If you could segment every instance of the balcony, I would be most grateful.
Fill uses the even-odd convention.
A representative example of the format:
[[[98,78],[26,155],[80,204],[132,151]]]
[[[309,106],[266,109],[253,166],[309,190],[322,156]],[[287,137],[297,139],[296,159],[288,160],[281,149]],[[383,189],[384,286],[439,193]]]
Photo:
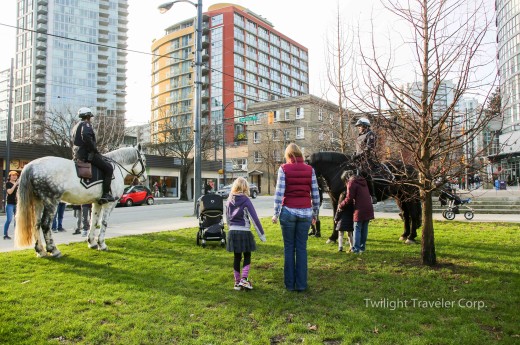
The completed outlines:
[[[46,50],[47,48],[47,43],[45,42],[39,42],[36,44],[36,48],[39,50]]]
[[[39,77],[35,79],[35,84],[41,86],[41,85],[45,85],[45,78],[41,77]]]
[[[38,6],[37,7],[37,13],[40,14],[47,14],[48,10],[47,12],[47,6],[45,5],[40,5]]]
[[[107,75],[108,73],[108,69],[105,67],[99,67],[97,73],[98,71],[98,75]]]
[[[46,61],[43,59],[37,59],[36,62],[36,67],[46,67]]]
[[[46,71],[45,68],[37,68],[35,72],[35,76],[38,77],[44,76],[46,75]]]
[[[47,15],[43,14],[41,14],[37,16],[37,23],[47,23],[48,19]]]
[[[44,87],[37,87],[35,90],[35,94],[38,95],[40,95],[45,94],[46,90]]]
[[[42,23],[38,24],[36,29],[37,29],[38,32],[46,32],[47,30],[47,25],[45,24],[40,24]]]
[[[44,6],[48,5],[48,1],[46,0],[38,0],[37,3],[37,5],[46,5]]]

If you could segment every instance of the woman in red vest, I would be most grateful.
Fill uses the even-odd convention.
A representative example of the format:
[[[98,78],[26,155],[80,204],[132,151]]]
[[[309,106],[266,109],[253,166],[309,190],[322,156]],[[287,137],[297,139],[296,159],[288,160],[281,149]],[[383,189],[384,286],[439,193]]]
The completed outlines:
[[[274,215],[272,219],[273,223],[280,222],[284,244],[284,282],[287,289],[291,291],[304,291],[307,287],[307,244],[308,234],[311,224],[315,222],[319,211],[319,195],[317,179],[313,168],[304,163],[302,152],[296,144],[290,143],[285,151],[286,164],[282,164],[278,171],[278,175],[275,196]]]

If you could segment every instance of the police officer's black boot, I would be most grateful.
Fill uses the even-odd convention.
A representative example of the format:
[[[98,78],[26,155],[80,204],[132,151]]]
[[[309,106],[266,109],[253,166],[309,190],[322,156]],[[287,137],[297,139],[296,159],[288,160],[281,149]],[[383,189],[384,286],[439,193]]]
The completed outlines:
[[[371,177],[372,176],[368,176],[368,178],[366,179],[370,193],[372,200],[372,204],[377,204],[377,198],[375,194],[375,189],[373,181]]]
[[[109,193],[103,193],[103,194],[99,200],[102,204],[110,202],[114,202],[116,199]]]

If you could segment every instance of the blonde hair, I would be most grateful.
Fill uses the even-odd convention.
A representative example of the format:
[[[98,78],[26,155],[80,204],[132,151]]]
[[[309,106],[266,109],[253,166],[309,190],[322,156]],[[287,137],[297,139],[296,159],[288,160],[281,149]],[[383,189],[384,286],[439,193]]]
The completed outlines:
[[[289,163],[293,160],[294,160],[298,157],[303,157],[302,151],[301,150],[298,145],[297,145],[294,143],[290,143],[287,147],[285,151],[285,159],[287,163]]]
[[[8,175],[9,176],[14,175],[18,176],[18,172],[13,170],[14,171],[10,171]]]
[[[246,179],[242,177],[238,177],[233,183],[231,187],[230,193],[228,197],[229,200],[233,199],[234,195],[237,194],[243,194],[249,196],[250,191],[249,190],[249,184]]]

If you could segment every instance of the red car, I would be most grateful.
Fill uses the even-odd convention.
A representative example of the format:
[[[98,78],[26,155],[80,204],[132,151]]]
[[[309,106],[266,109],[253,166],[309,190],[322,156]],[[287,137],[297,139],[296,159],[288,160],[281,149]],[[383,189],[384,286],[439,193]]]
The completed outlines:
[[[126,187],[123,194],[119,200],[118,204],[122,206],[130,206],[143,204],[145,203],[149,205],[154,205],[154,199],[153,195],[151,191],[148,187],[141,185],[136,185],[134,186]]]

